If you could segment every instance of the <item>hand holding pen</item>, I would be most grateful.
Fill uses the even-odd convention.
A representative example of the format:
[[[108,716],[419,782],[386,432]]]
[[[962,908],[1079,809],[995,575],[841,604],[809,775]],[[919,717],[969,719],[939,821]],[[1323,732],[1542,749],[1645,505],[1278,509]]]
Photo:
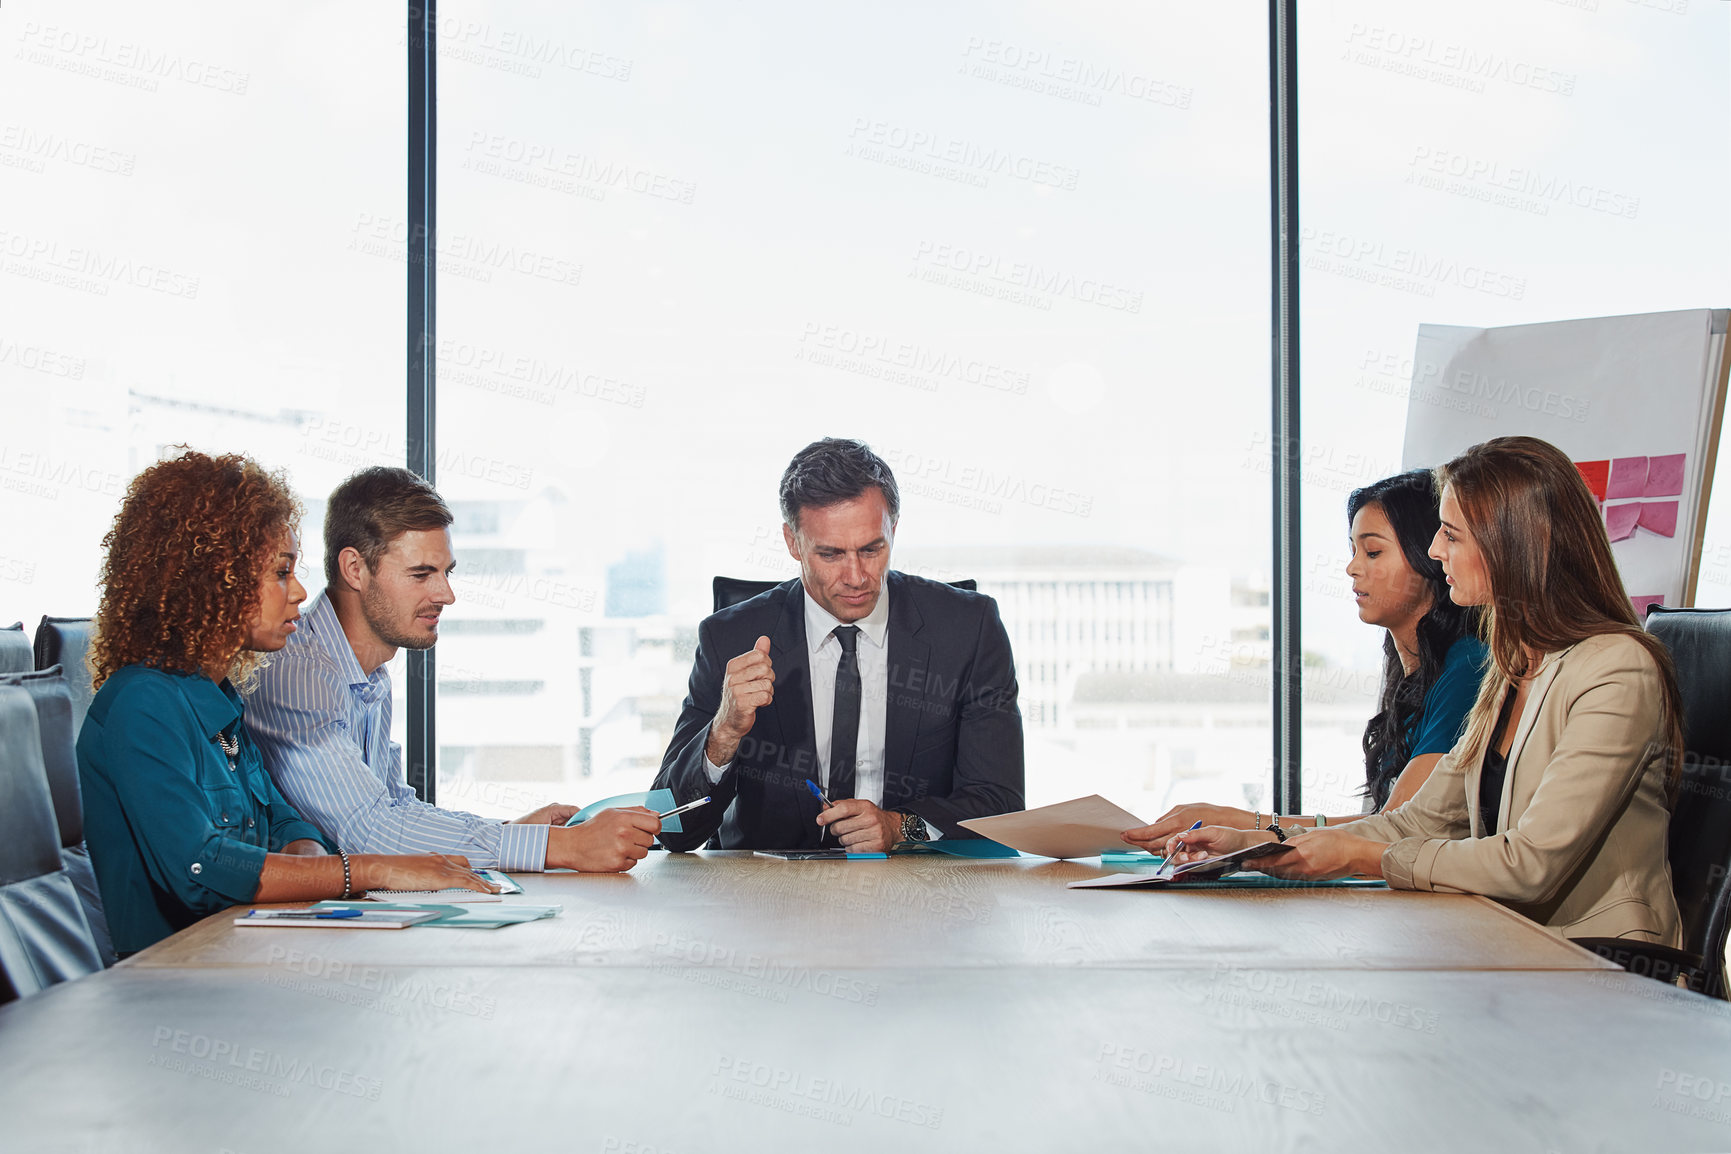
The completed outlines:
[[[691,811],[709,803],[711,799],[710,795],[698,799],[657,815],[659,820],[665,821],[665,819]]]
[[[1179,865],[1211,856],[1216,856],[1238,850],[1271,838],[1265,831],[1238,830],[1220,826],[1207,826],[1178,833],[1167,843],[1167,863]]]
[[[1184,844],[1186,835],[1201,828],[1202,823],[1199,819],[1185,831],[1174,835],[1167,843],[1164,854],[1164,860],[1157,873],[1163,876],[1170,876],[1179,863],[1178,856]]]
[[[829,800],[823,790],[812,779],[806,778],[805,785],[820,803],[823,810],[833,809],[834,803]],[[828,827],[823,827],[820,836],[820,841],[829,834]]]

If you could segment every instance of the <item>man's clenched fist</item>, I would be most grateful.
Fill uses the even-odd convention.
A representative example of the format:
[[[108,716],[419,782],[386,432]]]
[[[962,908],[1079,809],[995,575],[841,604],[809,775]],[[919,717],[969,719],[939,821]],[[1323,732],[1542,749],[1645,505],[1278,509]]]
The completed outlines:
[[[731,762],[740,742],[752,729],[758,709],[770,703],[774,695],[774,669],[769,653],[772,645],[768,636],[759,636],[752,649],[728,661],[722,686],[720,705],[711,725],[705,751],[710,764],[724,766]]]

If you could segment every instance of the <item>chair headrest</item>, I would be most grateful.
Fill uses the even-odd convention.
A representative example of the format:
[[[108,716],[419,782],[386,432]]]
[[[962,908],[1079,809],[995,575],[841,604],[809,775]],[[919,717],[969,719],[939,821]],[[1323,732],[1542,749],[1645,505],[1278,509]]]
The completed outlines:
[[[81,796],[76,756],[77,721],[73,697],[60,667],[56,666],[28,673],[0,675],[0,686],[16,686],[30,695],[37,713],[43,768],[48,782],[62,846],[70,848],[84,841]]]
[[[36,708],[29,693],[19,686],[0,686],[0,887],[61,870],[58,828],[43,766]]]

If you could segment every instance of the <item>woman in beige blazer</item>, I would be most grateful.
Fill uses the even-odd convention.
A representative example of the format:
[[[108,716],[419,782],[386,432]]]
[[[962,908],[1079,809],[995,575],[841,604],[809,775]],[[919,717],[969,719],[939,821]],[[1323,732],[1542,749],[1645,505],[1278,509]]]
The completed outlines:
[[[1185,861],[1271,839],[1288,840],[1291,850],[1256,862],[1268,872],[1287,878],[1383,877],[1395,888],[1484,894],[1565,937],[1624,937],[1679,946],[1680,928],[1666,855],[1669,807],[1680,765],[1680,702],[1668,652],[1638,624],[1619,577],[1595,500],[1567,456],[1535,437],[1503,437],[1472,447],[1439,470],[1441,526],[1431,551],[1447,572],[1453,601],[1482,606],[1491,661],[1464,734],[1409,803],[1338,830],[1257,832],[1210,827],[1174,837],[1167,847]]]

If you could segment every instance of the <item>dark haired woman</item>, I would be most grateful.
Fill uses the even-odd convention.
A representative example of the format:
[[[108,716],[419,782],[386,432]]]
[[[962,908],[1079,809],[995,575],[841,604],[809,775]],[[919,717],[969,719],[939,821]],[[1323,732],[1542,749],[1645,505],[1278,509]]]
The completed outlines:
[[[1566,937],[1622,937],[1677,946],[1681,932],[1666,855],[1670,799],[1681,764],[1680,701],[1669,654],[1638,622],[1620,579],[1596,502],[1568,457],[1543,440],[1503,436],[1473,447],[1440,469],[1441,525],[1431,554],[1443,562],[1456,604],[1484,607],[1492,661],[1464,735],[1409,804],[1341,829],[1294,834],[1289,852],[1256,863],[1279,876],[1313,880],[1353,874],[1386,878],[1392,887],[1486,895]],[[1209,827],[1184,836],[1181,860],[1287,835]]]
[[[1478,612],[1452,603],[1441,565],[1427,553],[1439,525],[1435,481],[1429,470],[1417,470],[1381,480],[1352,492],[1348,501],[1351,559],[1347,567],[1361,621],[1386,629],[1380,710],[1368,723],[1363,738],[1366,772],[1365,793],[1374,811],[1392,808],[1411,798],[1458,738],[1478,690],[1487,652],[1475,634]],[[1156,851],[1173,833],[1190,829],[1195,822],[1249,829],[1265,829],[1271,815],[1224,806],[1185,803],[1170,810],[1155,823],[1123,834],[1129,843]],[[1283,815],[1278,822],[1284,828],[1345,823],[1363,814],[1334,817]]]
[[[328,854],[329,844],[277,793],[242,722],[243,704],[233,684],[257,669],[261,653],[281,649],[294,629],[305,591],[296,576],[298,505],[284,483],[245,457],[187,453],[144,470],[133,482],[104,544],[107,550],[91,660],[97,690],[76,744],[89,848],[117,954],[136,952],[209,914],[239,903],[335,898],[371,889],[494,888],[469,870],[462,857]]]

